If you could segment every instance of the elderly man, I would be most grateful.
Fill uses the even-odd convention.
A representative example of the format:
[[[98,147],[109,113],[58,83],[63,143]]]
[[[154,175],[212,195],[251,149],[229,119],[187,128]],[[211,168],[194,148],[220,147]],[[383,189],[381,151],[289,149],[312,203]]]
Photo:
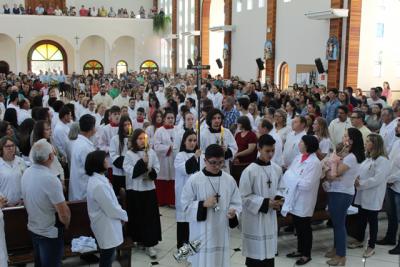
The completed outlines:
[[[31,151],[33,165],[25,171],[21,179],[21,183],[22,195],[28,215],[28,229],[31,233],[34,252],[35,266],[52,266],[57,267],[61,266],[63,251],[63,229],[68,228],[70,221],[70,211],[66,203],[64,196],[61,182],[54,174],[50,168],[55,156],[52,145],[45,139],[41,139],[34,144]]]
[[[393,144],[396,140],[395,131],[399,118],[395,118],[394,112],[392,108],[384,108],[381,113],[382,125],[380,129],[379,133],[382,137],[383,138],[386,151],[389,155],[393,146]]]

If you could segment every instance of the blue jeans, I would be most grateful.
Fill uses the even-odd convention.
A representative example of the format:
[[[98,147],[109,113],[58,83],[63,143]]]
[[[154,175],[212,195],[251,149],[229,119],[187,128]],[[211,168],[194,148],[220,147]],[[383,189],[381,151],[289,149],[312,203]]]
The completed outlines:
[[[100,254],[99,267],[112,267],[112,262],[114,261],[116,249],[114,246],[114,248],[106,249],[100,249]]]
[[[396,242],[396,237],[398,229],[398,224],[400,221],[400,194],[389,188],[387,190],[387,199],[389,203],[387,212],[388,220],[388,225],[387,232],[385,237],[388,241],[395,242]]]
[[[328,192],[328,208],[332,222],[333,226],[334,234],[334,246],[336,250],[336,255],[343,257],[346,256],[346,242],[347,237],[346,226],[346,219],[347,211],[353,200],[353,195],[343,193],[335,192]]]
[[[31,232],[34,254],[35,267],[61,267],[64,250],[64,245],[63,230],[59,229],[59,233],[57,238],[50,238],[42,236],[36,234]]]

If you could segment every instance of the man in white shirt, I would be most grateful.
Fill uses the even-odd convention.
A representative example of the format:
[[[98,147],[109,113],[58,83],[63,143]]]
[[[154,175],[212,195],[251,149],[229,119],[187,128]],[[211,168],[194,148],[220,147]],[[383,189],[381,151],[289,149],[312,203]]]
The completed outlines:
[[[11,93],[9,97],[9,101],[7,106],[7,110],[8,108],[12,108],[14,109],[18,112],[19,107],[18,106],[18,101],[19,99],[18,92],[15,91]]]
[[[387,105],[385,101],[383,99],[379,98],[379,90],[376,88],[371,88],[370,93],[370,98],[367,99],[367,104],[370,106],[374,104],[378,104],[378,103],[382,105],[382,107],[386,107]]]
[[[66,158],[67,158],[66,149],[69,131],[70,129],[70,124],[72,120],[72,114],[69,108],[65,106],[63,106],[59,112],[59,120],[56,125],[54,129],[53,140],[54,138],[54,144],[59,152],[62,153],[60,154]]]
[[[362,134],[364,145],[367,140],[367,137],[371,132],[365,125],[364,119],[365,117],[364,113],[362,111],[356,110],[351,115],[351,120],[352,126],[358,129]]]
[[[97,106],[101,104],[104,104],[108,109],[111,105],[112,106],[113,101],[112,97],[108,94],[107,93],[106,88],[104,84],[102,84],[100,88],[100,90],[93,98]]]
[[[121,108],[123,106],[129,106],[129,99],[128,92],[127,88],[122,88],[121,92],[113,101],[113,105],[119,106]]]
[[[207,95],[207,96],[213,103],[213,107],[221,110],[222,108],[223,95],[219,92],[218,88],[214,85],[213,85],[210,91]]]
[[[273,124],[269,121],[265,119],[261,121],[261,122],[258,126],[258,134],[260,138],[263,135],[268,134],[274,138],[275,142],[274,147],[275,149],[274,154],[271,160],[273,162],[280,166],[284,165],[283,164],[282,151],[283,153],[283,143],[281,138],[275,131],[271,131],[273,130]]]
[[[394,142],[396,139],[395,133],[395,129],[397,125],[397,121],[400,119],[394,117],[394,112],[392,108],[384,108],[381,113],[382,125],[380,130],[379,133],[382,137],[383,138],[385,147],[388,154],[391,152],[392,146]]]
[[[26,98],[24,99],[22,99],[19,103],[19,108],[17,111],[17,115],[18,125],[21,125],[22,122],[27,119],[31,118],[30,103],[28,99]]]
[[[349,111],[347,106],[342,105],[338,107],[338,118],[334,119],[330,124],[328,128],[332,143],[336,147],[337,144],[341,143],[344,135],[348,128],[351,128],[352,126],[351,122],[348,116]]]
[[[306,125],[306,119],[302,116],[296,116],[292,121],[292,131],[288,133],[286,141],[283,150],[283,166],[284,168],[288,168],[293,161],[296,156],[300,155],[299,146],[301,139],[304,135],[306,135],[305,129]]]

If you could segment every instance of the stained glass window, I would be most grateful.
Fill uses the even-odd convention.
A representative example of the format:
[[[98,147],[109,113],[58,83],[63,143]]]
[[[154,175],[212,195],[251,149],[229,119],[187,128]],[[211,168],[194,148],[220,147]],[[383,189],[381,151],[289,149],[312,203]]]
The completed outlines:
[[[55,70],[60,71],[64,71],[64,57],[62,52],[58,46],[54,44],[48,43],[42,43],[35,47],[31,53],[30,62],[31,70],[35,73],[39,73],[41,69],[43,72],[47,71],[51,71]]]
[[[126,61],[120,60],[119,62],[118,60],[116,67],[117,75],[119,76],[124,73],[128,72],[128,65]]]
[[[83,70],[86,75],[91,74],[97,74],[101,72],[103,72],[103,66],[99,61],[95,60],[90,60],[84,64],[84,66]]]
[[[140,71],[158,71],[158,67],[157,63],[151,60],[147,60],[143,62],[140,67]]]

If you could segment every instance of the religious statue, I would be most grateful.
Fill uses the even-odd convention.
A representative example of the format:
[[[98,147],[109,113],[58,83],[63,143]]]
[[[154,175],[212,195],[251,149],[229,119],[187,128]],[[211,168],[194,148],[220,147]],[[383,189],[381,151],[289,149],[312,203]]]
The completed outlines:
[[[336,36],[331,36],[328,40],[326,50],[326,59],[329,60],[337,60],[338,58],[339,49],[339,45],[338,40]]]
[[[269,40],[268,39],[265,43],[264,48],[264,59],[267,60],[273,58],[273,51],[272,42]]]

